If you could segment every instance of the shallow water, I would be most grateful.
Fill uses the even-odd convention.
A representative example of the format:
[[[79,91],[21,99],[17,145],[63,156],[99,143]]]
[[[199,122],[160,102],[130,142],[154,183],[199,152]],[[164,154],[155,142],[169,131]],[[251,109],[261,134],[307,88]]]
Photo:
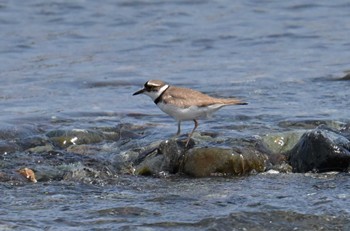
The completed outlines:
[[[264,174],[248,177],[226,178],[203,178],[199,179],[181,178],[158,179],[139,177],[121,177],[117,179],[114,185],[100,186],[74,184],[61,182],[42,183],[20,187],[19,186],[1,185],[2,192],[3,190],[0,227],[9,229],[26,228],[30,229],[45,228],[49,230],[72,229],[108,229],[135,230],[172,229],[179,230],[201,230],[205,229],[222,230],[269,230],[273,229],[284,230],[300,229],[305,230],[347,230],[349,226],[349,190],[350,186],[347,174],[326,173],[328,174]]]
[[[350,5],[346,0],[316,3],[275,1],[269,2],[249,1],[233,3],[229,1],[118,1],[91,2],[82,0],[72,1],[5,1],[0,3],[1,40],[0,45],[0,132],[1,142],[13,142],[59,129],[111,128],[128,123],[147,127],[147,135],[141,145],[171,136],[176,130],[176,123],[157,108],[148,97],[131,96],[147,79],[161,79],[175,85],[190,87],[215,96],[238,97],[250,102],[248,106],[228,107],[216,113],[213,119],[201,122],[198,130],[218,133],[222,137],[247,137],[299,128],[285,126],[290,121],[335,121],[348,122],[349,108],[349,81],[336,81],[349,69]],[[54,230],[83,228],[88,229],[116,228],[131,229],[244,229],[257,229],[258,225],[268,228],[294,229],[293,223],[301,229],[347,229],[349,221],[349,182],[347,173],[333,176],[290,174],[267,175],[261,174],[256,176],[231,178],[188,179],[181,177],[161,179],[121,176],[109,184],[96,186],[62,181],[42,182],[17,186],[2,182],[0,187],[5,196],[1,197],[0,224],[1,229],[43,229]],[[192,128],[192,123],[183,123],[184,133]],[[11,161],[11,153],[6,153],[1,160]],[[118,151],[111,151],[107,156],[119,155]]]

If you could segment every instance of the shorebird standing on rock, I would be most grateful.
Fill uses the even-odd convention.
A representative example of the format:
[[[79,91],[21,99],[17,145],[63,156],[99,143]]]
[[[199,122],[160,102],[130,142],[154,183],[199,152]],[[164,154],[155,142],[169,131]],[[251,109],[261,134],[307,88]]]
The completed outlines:
[[[169,85],[159,80],[149,80],[144,84],[144,88],[134,93],[133,95],[143,94],[148,95],[161,110],[174,118],[178,123],[178,129],[176,135],[178,136],[181,131],[181,121],[192,120],[194,121],[194,128],[189,134],[185,146],[187,147],[193,133],[198,126],[197,120],[200,119],[209,117],[216,111],[224,106],[233,105],[246,105],[247,103],[238,99],[230,98],[215,98],[197,91],[187,88],[182,88]]]

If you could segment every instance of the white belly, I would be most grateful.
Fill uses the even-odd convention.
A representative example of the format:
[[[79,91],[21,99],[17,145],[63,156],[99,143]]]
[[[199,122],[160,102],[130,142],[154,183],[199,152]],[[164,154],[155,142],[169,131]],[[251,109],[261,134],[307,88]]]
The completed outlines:
[[[175,106],[167,104],[159,103],[157,105],[161,110],[174,118],[178,121],[190,120],[197,119],[206,118],[210,117],[213,113],[225,105],[221,104],[211,105],[207,107],[201,107],[193,106],[186,108],[179,108]]]

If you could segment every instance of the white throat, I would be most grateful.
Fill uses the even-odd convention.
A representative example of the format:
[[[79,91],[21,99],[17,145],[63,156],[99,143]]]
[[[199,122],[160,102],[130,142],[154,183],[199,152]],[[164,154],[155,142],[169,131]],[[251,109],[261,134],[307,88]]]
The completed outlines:
[[[153,101],[159,97],[169,86],[170,85],[165,84],[167,85],[162,86],[158,91],[154,92],[144,92],[144,94],[149,96]]]

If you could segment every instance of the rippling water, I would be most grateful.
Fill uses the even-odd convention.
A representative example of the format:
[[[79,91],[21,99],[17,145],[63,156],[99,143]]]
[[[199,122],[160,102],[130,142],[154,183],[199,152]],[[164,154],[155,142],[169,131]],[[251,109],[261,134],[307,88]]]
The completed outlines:
[[[222,109],[210,120],[201,123],[199,129],[218,132],[226,136],[251,136],[290,129],[280,125],[285,121],[316,120],[349,121],[349,81],[336,81],[349,69],[350,51],[350,4],[344,0],[318,2],[306,1],[182,1],[35,1],[0,1],[0,45],[0,130],[2,139],[22,138],[54,129],[69,128],[112,127],[122,123],[142,125],[151,124],[155,130],[149,138],[149,142],[172,135],[176,130],[175,122],[163,113],[146,97],[133,97],[132,93],[138,89],[149,79],[161,79],[175,85],[190,87],[215,96],[238,97],[250,102],[248,106]],[[80,185],[63,182],[49,182],[20,186],[1,184],[0,229],[40,229],[57,230],[81,227],[85,229],[121,228],[125,230],[162,229],[244,229],[260,230],[259,226],[289,230],[296,227],[310,229],[347,229],[349,221],[349,182],[347,174],[313,176],[294,174],[280,175],[260,175],[240,178],[178,179],[162,179],[125,177],[115,179],[115,185],[98,186]],[[192,123],[184,123],[184,130],[192,129]]]
[[[2,201],[0,228],[19,229],[24,228],[29,229],[46,228],[50,230],[59,230],[63,228],[82,229],[157,230],[201,230],[205,229],[216,230],[292,230],[296,229],[305,230],[349,230],[349,192],[350,185],[347,174],[331,174],[303,175],[298,174],[280,175],[268,174],[241,178],[167,179],[137,178],[121,178],[116,181],[115,185],[102,187],[85,185],[76,185],[64,183],[51,183],[21,187],[1,186],[3,192]]]

